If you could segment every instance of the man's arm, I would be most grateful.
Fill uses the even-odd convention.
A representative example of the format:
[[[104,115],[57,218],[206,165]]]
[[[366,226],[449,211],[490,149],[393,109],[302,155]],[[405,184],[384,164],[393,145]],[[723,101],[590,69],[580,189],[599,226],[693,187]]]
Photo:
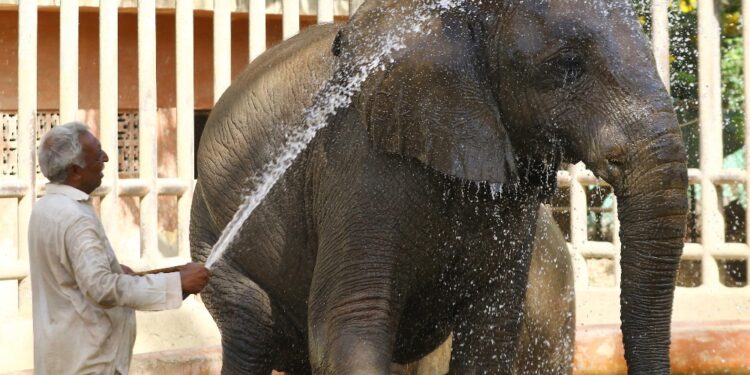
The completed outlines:
[[[109,256],[96,230],[96,225],[91,218],[83,217],[66,231],[65,239],[67,253],[77,284],[84,294],[103,307],[125,306],[140,310],[160,310],[178,308],[182,300],[182,292],[195,293],[201,290],[208,280],[208,271],[201,265],[197,264],[187,267],[189,271],[184,275],[180,272],[142,276],[134,276],[112,272]],[[184,279],[186,286],[182,285]]]
[[[123,264],[120,264],[120,266],[123,270],[123,273],[127,275],[136,275],[136,273],[129,267]]]
[[[137,276],[144,276],[154,274],[180,272],[182,289],[184,297],[190,294],[199,293],[207,282],[209,273],[205,266],[201,263],[190,262],[184,265],[138,272],[135,272],[127,266],[120,264],[126,274]]]

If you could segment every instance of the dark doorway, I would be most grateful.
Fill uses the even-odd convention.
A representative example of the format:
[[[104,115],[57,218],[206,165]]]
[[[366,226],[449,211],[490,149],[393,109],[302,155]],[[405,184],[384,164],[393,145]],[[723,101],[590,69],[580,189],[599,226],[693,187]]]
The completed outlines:
[[[200,142],[201,137],[210,113],[210,110],[195,110],[194,115],[194,174],[195,178],[198,178],[197,161],[197,153]]]

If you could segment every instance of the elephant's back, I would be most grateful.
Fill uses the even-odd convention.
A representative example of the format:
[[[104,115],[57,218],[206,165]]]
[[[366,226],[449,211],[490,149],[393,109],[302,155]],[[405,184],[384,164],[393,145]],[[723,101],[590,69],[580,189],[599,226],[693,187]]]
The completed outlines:
[[[221,228],[227,223],[237,208],[241,193],[255,188],[249,178],[262,170],[264,166],[275,158],[285,141],[286,135],[302,125],[302,116],[305,109],[311,105],[313,98],[331,74],[332,66],[331,46],[339,26],[333,25],[319,25],[308,28],[300,34],[270,49],[249,64],[222,96],[212,111],[203,133],[198,151],[197,176],[212,217]]]

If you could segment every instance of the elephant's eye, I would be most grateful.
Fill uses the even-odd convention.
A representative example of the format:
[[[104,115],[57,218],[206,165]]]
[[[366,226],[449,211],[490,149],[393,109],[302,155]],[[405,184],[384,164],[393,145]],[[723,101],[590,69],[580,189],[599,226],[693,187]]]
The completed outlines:
[[[583,56],[576,51],[564,50],[548,59],[544,64],[541,74],[544,76],[539,80],[547,87],[551,89],[556,89],[568,86],[578,81],[583,75],[585,71],[585,62]]]

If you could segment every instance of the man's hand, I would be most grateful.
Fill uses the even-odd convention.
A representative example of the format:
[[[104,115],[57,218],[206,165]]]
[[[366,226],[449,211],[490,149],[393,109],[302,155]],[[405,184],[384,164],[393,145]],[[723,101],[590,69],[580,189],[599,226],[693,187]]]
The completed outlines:
[[[135,272],[129,267],[125,265],[121,264],[120,263],[120,267],[122,268],[124,274],[129,275],[135,275]]]
[[[184,265],[180,271],[181,282],[183,294],[195,294],[200,292],[206,285],[209,279],[209,270],[201,263],[192,262]]]

